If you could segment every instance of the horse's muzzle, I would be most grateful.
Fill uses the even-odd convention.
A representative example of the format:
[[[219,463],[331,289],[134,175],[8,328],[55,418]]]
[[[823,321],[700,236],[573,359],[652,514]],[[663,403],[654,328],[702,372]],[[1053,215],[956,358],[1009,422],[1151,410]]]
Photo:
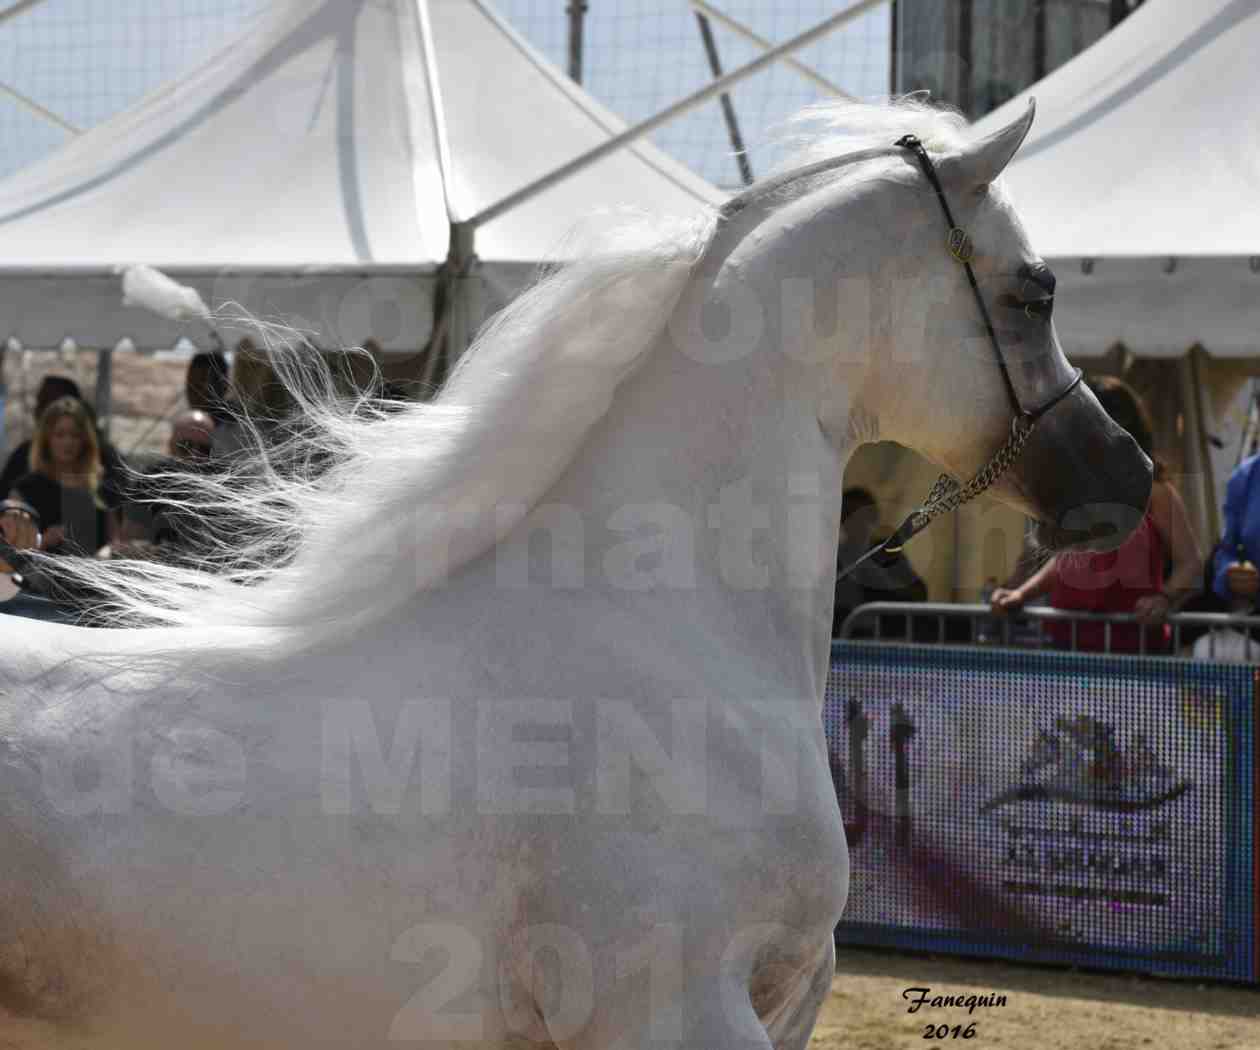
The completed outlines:
[[[1033,539],[1048,551],[1075,550],[1105,551],[1118,548],[1139,524],[1147,511],[1153,478],[1153,464],[1134,439],[1105,414],[1090,391],[1081,386],[1039,423],[1015,468],[1019,486],[1039,513]]]
[[[1084,505],[1070,511],[1058,522],[1038,521],[1034,527],[1033,540],[1039,547],[1052,551],[1081,550],[1099,552],[1115,549],[1121,545],[1141,521],[1146,507],[1139,508],[1123,503]]]

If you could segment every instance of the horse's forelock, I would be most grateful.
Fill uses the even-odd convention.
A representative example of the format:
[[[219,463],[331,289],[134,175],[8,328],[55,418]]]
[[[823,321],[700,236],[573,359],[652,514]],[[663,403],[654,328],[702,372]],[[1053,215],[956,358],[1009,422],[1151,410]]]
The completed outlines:
[[[968,121],[961,113],[947,106],[930,102],[925,92],[916,92],[883,102],[867,102],[850,99],[829,100],[805,108],[777,129],[775,140],[785,153],[785,158],[775,171],[780,173],[828,158],[891,145],[904,135],[914,134],[930,152],[950,152],[963,146]]]

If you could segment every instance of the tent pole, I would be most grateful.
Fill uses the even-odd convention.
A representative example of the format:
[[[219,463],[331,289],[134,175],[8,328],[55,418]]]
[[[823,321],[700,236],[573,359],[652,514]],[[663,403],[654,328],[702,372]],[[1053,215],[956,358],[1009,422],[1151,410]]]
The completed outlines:
[[[549,189],[553,186],[640,138],[666,123],[723,93],[744,79],[779,60],[783,56],[811,43],[887,0],[856,0],[848,8],[831,16],[812,28],[777,46],[647,119],[619,134],[491,205],[467,221],[474,226],[480,226]]]
[[[428,89],[430,114],[437,148],[437,156],[445,207],[448,218],[452,223],[456,222],[452,192],[454,187],[453,174],[445,116],[445,108],[441,91],[428,0],[416,0],[425,76]]]
[[[95,404],[98,428],[102,435],[108,439],[110,429],[112,410],[112,347],[97,349],[97,371],[95,389]]]
[[[467,348],[473,333],[469,315],[474,306],[470,283],[477,260],[475,253],[475,229],[470,223],[452,223],[450,230],[450,246],[445,266],[449,283],[441,315],[435,322],[430,351],[425,361],[420,380],[422,390],[430,390],[441,386],[453,365]]]
[[[568,72],[571,79],[578,84],[582,84],[583,70],[583,41],[584,17],[588,9],[588,4],[583,0],[571,0],[565,9],[568,16]]]
[[[70,123],[40,104],[7,84],[0,82],[0,92],[37,117],[62,129],[76,136],[82,134],[82,129]]]
[[[19,0],[17,2],[0,12],[0,24],[5,22],[23,12],[44,2],[44,0]]]
[[[451,320],[443,371],[436,381],[440,383],[449,369],[467,349],[475,331],[471,314],[475,307],[472,284],[477,260],[475,252],[475,226],[471,223],[453,223],[451,229],[451,260],[454,266],[453,277],[453,293],[450,300]]]
[[[1198,442],[1202,476],[1201,480],[1204,491],[1204,505],[1209,537],[1221,536],[1219,513],[1217,504],[1214,471],[1207,435],[1207,421],[1203,393],[1203,359],[1205,352],[1201,345],[1197,344],[1189,350],[1189,364],[1192,396],[1197,420],[1195,438]]]
[[[952,571],[950,601],[955,602],[960,601],[962,577],[962,561],[961,554],[963,537],[962,517],[961,513],[954,513],[952,525]]]
[[[7,339],[0,343],[0,450],[7,451],[5,428],[5,420],[7,412],[7,384],[5,374],[5,368],[6,356],[11,348],[12,340]]]
[[[1047,8],[1046,0],[1035,0],[1034,7],[1033,60],[1033,81],[1039,81],[1047,75]]]
[[[426,354],[423,359],[417,380],[419,395],[423,400],[431,400],[436,392],[435,383],[440,371],[437,361],[445,355],[451,319],[451,303],[454,293],[453,283],[449,277],[449,256],[442,273],[442,285],[438,288],[442,297],[440,313],[435,316]]]
[[[702,13],[710,20],[719,24],[752,45],[763,51],[771,49],[774,45],[771,41],[761,36],[739,21],[704,0],[689,0],[690,5],[698,14]],[[805,63],[800,62],[789,56],[782,58],[782,64],[794,70],[807,80],[829,94],[844,98],[853,97]]]
[[[890,40],[889,97],[896,96],[898,92],[899,62],[898,0],[890,0],[890,20],[889,24]]]
[[[975,119],[973,111],[974,94],[973,89],[974,15],[972,0],[958,0],[957,54],[954,60],[957,79],[957,95],[955,101],[959,109],[969,117]],[[1034,0],[1037,10],[1043,10],[1043,6],[1038,0]]]
[[[1187,473],[1191,476],[1191,490],[1182,494],[1188,497],[1189,509],[1197,532],[1202,536],[1217,535],[1207,531],[1210,523],[1209,509],[1215,498],[1208,493],[1205,483],[1205,471],[1207,467],[1203,458],[1203,446],[1200,440],[1202,429],[1197,392],[1195,388],[1196,377],[1192,349],[1177,362],[1181,405],[1184,422],[1183,448],[1186,456]]]
[[[81,130],[7,84],[0,83],[0,91],[21,106],[39,118],[51,123],[74,135],[80,134]],[[20,0],[0,12],[0,25],[45,1],[43,0]]]
[[[743,140],[731,95],[725,92],[720,95],[720,102],[736,162],[744,185],[751,186],[754,178]],[[713,76],[720,79],[722,73],[721,62],[708,18],[703,12],[697,10],[694,12]]]

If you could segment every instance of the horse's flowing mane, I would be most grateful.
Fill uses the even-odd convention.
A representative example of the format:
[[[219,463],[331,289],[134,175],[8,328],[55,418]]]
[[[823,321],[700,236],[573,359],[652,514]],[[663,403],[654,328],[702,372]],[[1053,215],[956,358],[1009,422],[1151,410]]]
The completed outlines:
[[[180,513],[209,522],[200,538],[204,548],[195,564],[40,557],[43,569],[78,593],[90,592],[92,617],[115,626],[273,627],[301,648],[371,623],[499,541],[537,504],[575,457],[590,430],[608,410],[617,389],[653,348],[692,273],[711,241],[719,219],[712,211],[680,222],[628,215],[592,249],[549,271],[485,326],[435,399],[426,403],[386,402],[377,383],[345,396],[324,360],[292,328],[256,323],[259,338],[297,410],[279,441],[247,416],[238,420],[253,453],[226,474],[170,475]],[[842,103],[810,108],[789,126],[801,162],[880,145],[911,131],[935,148],[954,146],[966,121],[915,96],[883,104]],[[468,540],[468,509],[491,511],[494,525]]]
[[[894,99],[883,105],[850,100],[828,101],[805,107],[774,131],[773,139],[786,151],[785,158],[770,175],[835,157],[891,145],[906,134],[916,135],[929,151],[944,152],[958,149],[965,141],[968,121],[961,113],[945,106],[930,104],[926,90]]]

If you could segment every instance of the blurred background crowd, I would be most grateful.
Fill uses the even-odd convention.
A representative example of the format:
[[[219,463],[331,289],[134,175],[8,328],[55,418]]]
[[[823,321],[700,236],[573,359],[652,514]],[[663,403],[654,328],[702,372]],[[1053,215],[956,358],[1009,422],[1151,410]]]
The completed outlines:
[[[1168,619],[1178,612],[1217,612],[1245,618],[1255,613],[1260,583],[1260,492],[1253,482],[1260,456],[1245,457],[1229,479],[1219,536],[1201,537],[1155,445],[1155,429],[1144,399],[1127,383],[1105,375],[1088,380],[1100,403],[1152,458],[1156,476],[1149,510],[1137,530],[1118,550],[1100,554],[1065,553],[1052,556],[1029,543],[1005,578],[989,577],[979,597],[990,606],[993,619],[948,621],[889,612],[844,624],[857,608],[872,602],[902,602],[908,612],[929,600],[929,587],[903,550],[883,552],[847,574],[844,568],[887,537],[893,527],[870,489],[856,485],[844,491],[832,636],[869,637],[924,643],[994,641],[998,618],[1014,617],[1037,603],[1068,612],[1121,617],[1112,627],[1087,617],[1082,623],[1051,622],[1013,632],[1021,643],[1089,651],[1171,653],[1252,660],[1260,655],[1245,619],[1235,628],[1186,627],[1173,636]],[[76,379],[55,372],[43,375],[33,396],[31,436],[13,446],[0,471],[0,529],[13,548],[110,558],[197,560],[204,537],[199,520],[180,507],[180,478],[195,473],[227,470],[252,452],[242,421],[247,417],[263,435],[298,418],[294,404],[262,354],[246,340],[231,354],[199,351],[186,362],[180,390],[160,429],[149,427],[164,439],[159,447],[136,440],[126,456],[104,434]],[[73,611],[46,603],[36,584],[5,564],[10,580],[0,612],[70,619]],[[20,601],[22,582],[42,600]],[[406,388],[390,386],[387,396],[406,397]]]

